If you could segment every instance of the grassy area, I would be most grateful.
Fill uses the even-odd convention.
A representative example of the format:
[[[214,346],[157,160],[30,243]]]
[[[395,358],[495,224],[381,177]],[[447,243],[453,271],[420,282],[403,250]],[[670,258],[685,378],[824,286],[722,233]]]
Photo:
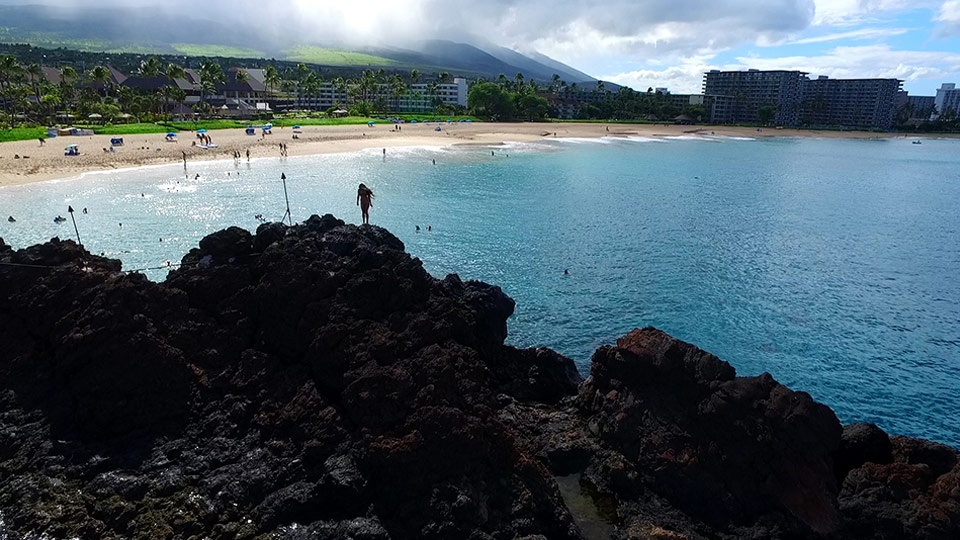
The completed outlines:
[[[267,122],[260,120],[201,120],[194,122],[173,122],[85,125],[79,124],[73,127],[93,130],[97,135],[124,135],[155,134],[171,132],[192,131],[199,129],[206,129],[210,131],[225,129],[242,129],[250,125],[259,126]],[[276,126],[290,127],[294,125],[313,126],[365,125],[369,122],[392,125],[392,120],[380,118],[356,117],[333,118],[329,117],[304,117],[286,116],[267,121]],[[0,142],[31,140],[46,135],[46,127],[31,126],[0,130]],[[462,120],[481,121],[475,117],[465,116],[425,115],[397,115],[389,118],[398,118],[408,122],[412,121],[423,122],[439,120],[445,122],[449,120],[456,122]]]
[[[348,67],[365,66],[391,66],[399,63],[386,58],[362,53],[330,49],[313,46],[299,46],[283,51],[287,60],[331,66],[344,66]]]
[[[174,43],[170,46],[175,50],[187,56],[210,57],[249,58],[265,58],[267,54],[258,50],[238,47],[202,44],[180,43]]]
[[[41,127],[18,127],[14,128],[0,130],[0,142],[5,142],[27,140],[37,139],[42,136],[45,136],[46,130]]]
[[[28,43],[35,47],[55,49],[60,48],[83,52],[106,53],[155,54],[169,54],[174,51],[164,46],[146,45],[130,43],[120,43],[98,39],[83,39],[65,38],[55,33],[32,32],[28,33],[12,32],[10,28],[0,28],[0,43],[7,43],[11,44]]]

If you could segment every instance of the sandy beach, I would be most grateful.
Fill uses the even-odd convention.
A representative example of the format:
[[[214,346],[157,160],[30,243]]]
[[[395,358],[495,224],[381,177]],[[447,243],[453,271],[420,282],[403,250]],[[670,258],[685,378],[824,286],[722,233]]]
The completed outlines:
[[[166,142],[163,134],[123,135],[125,145],[115,147],[115,152],[105,152],[110,146],[111,135],[70,136],[48,139],[42,147],[37,140],[0,143],[0,186],[76,177],[85,172],[130,168],[144,165],[182,162],[184,151],[188,161],[228,159],[237,151],[245,158],[248,149],[251,158],[279,156],[281,143],[286,143],[288,155],[307,155],[358,151],[367,148],[417,146],[450,146],[462,144],[478,144],[493,145],[508,142],[528,142],[548,138],[716,136],[739,137],[813,137],[858,138],[903,137],[903,134],[881,134],[870,132],[845,132],[718,126],[582,123],[472,123],[441,124],[441,131],[436,131],[436,123],[404,124],[399,130],[390,125],[303,126],[295,140],[292,128],[275,128],[270,136],[246,135],[243,129],[216,130],[208,133],[217,148],[204,149],[191,145],[197,139],[193,132],[181,132],[176,142]],[[64,156],[64,146],[78,143],[81,152],[80,156]]]

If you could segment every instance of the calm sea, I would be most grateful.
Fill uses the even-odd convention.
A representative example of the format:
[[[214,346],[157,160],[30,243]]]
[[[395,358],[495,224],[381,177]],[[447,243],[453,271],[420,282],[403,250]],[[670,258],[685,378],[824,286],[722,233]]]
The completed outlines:
[[[844,422],[871,421],[892,432],[960,445],[960,141],[926,139],[919,146],[910,140],[728,139],[644,139],[562,140],[493,147],[382,149],[351,154],[200,163],[97,174],[78,179],[0,189],[0,236],[16,248],[74,234],[71,222],[53,223],[72,204],[85,247],[123,260],[125,269],[152,268],[176,261],[204,235],[232,224],[255,230],[257,214],[278,221],[286,211],[280,174],[285,172],[293,220],[327,212],[357,223],[356,186],[363,181],[376,192],[371,221],[395,233],[435,277],[450,273],[499,285],[518,302],[507,341],[518,346],[548,346],[574,358],[585,374],[592,351],[636,327],[654,325],[730,361],[742,376],[764,372],[832,407]],[[151,279],[162,280],[166,270],[147,270]]]

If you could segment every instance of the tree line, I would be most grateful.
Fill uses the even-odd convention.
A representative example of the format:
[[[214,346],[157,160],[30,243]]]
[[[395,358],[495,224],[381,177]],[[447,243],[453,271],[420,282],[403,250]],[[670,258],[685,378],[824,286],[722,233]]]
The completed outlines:
[[[55,82],[45,75],[39,62],[23,64],[14,54],[0,55],[0,104],[3,111],[0,123],[15,125],[19,123],[53,123],[57,120],[94,117],[112,119],[126,115],[147,121],[162,119],[170,116],[176,104],[185,104],[189,93],[177,82],[187,78],[186,68],[175,62],[163,62],[156,56],[145,57],[130,75],[156,81],[151,91],[116,83],[109,67],[99,63],[82,72],[70,65],[63,65],[58,68]],[[279,69],[270,63],[265,66],[263,79],[267,100],[285,99],[307,104],[311,98],[316,98],[324,87],[331,87],[344,99],[333,106],[348,108],[351,114],[365,116],[397,110],[401,98],[412,96],[411,85],[420,83],[421,75],[417,68],[405,73],[388,73],[383,69],[361,71],[352,77],[335,76],[325,80],[317,68],[301,63]],[[229,91],[223,90],[226,82],[244,83],[250,79],[245,67],[232,69],[229,77],[218,62],[208,59],[192,70],[197,77],[189,91],[199,97],[192,110],[201,115],[215,114],[208,99],[220,91],[229,98]],[[428,102],[433,112],[454,114],[465,112],[443,103],[438,94],[439,86],[452,80],[450,73],[442,72],[423,84],[424,90],[413,96]]]
[[[487,119],[502,121],[531,121],[554,117],[569,117],[594,120],[636,120],[667,121],[683,113],[697,119],[705,118],[705,110],[699,106],[678,106],[665,95],[651,89],[640,93],[624,86],[611,93],[602,80],[591,83],[568,83],[555,74],[550,81],[536,81],[518,73],[511,77],[501,74],[491,81],[481,77],[470,84],[467,110],[443,102],[438,95],[439,86],[453,80],[448,72],[438,72],[424,78],[417,68],[406,72],[380,69],[336,70],[299,63],[258,61],[231,64],[247,66],[226,72],[215,59],[166,56],[115,55],[127,67],[134,57],[140,61],[128,74],[161,81],[148,91],[114,83],[110,68],[113,58],[100,53],[83,53],[65,50],[51,51],[20,45],[16,51],[35,61],[23,62],[14,54],[0,54],[0,123],[11,125],[25,122],[38,124],[94,118],[112,119],[125,116],[144,121],[166,119],[188,101],[188,92],[193,95],[192,111],[202,115],[216,114],[208,100],[229,82],[243,83],[249,79],[246,69],[262,68],[267,100],[281,100],[309,109],[323,90],[332,88],[339,100],[332,108],[345,108],[351,115],[366,116],[398,112],[404,100],[417,99],[432,112],[442,115],[468,113]],[[55,82],[44,76],[40,63],[59,59],[72,62],[59,65]],[[196,86],[186,90],[176,81],[185,79],[188,67],[198,77]],[[88,69],[77,69],[74,65],[80,61]],[[41,51],[50,52],[50,56],[38,57]]]

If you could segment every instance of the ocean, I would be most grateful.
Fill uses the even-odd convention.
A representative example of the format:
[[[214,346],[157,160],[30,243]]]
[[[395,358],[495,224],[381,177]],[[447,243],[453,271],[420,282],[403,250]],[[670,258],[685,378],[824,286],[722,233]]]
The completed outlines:
[[[960,211],[960,141],[926,139],[918,146],[909,139],[847,140],[803,138],[752,139],[682,137],[666,139],[566,139],[491,147],[372,149],[358,153],[281,158],[180,164],[92,174],[76,179],[0,188],[0,237],[15,248],[76,235],[66,208],[71,205],[86,249],[122,260],[125,269],[140,269],[157,282],[204,235],[234,224],[255,231],[259,215],[276,222],[285,215],[283,172],[294,222],[329,212],[348,222],[360,223],[355,190],[362,181],[376,192],[370,222],[387,228],[438,278],[450,273],[499,285],[518,303],[509,325],[508,343],[521,347],[547,346],[573,358],[586,376],[592,351],[637,327],[654,325],[731,363],[741,376],[770,372],[779,381],[833,408],[842,422],[872,421],[891,433],[931,439],[960,448]]]

